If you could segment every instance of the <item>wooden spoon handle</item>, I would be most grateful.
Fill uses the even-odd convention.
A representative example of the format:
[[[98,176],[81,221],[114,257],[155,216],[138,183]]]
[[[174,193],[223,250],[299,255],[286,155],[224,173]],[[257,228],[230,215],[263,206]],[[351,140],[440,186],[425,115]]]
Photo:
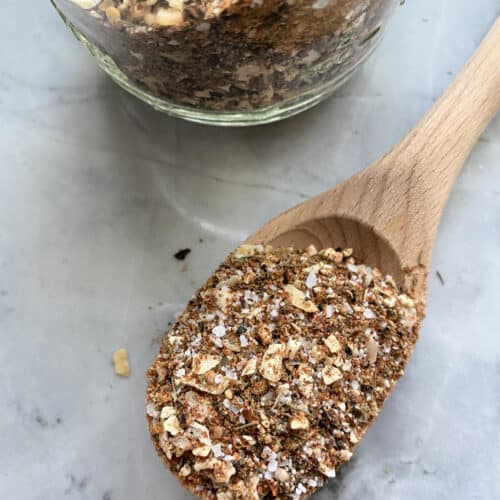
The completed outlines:
[[[448,191],[451,187],[459,170],[475,144],[490,122],[500,110],[500,16],[478,49],[447,90],[413,130],[391,153],[400,155],[403,151],[414,158],[416,163],[415,168],[424,168],[426,176],[433,177]],[[442,181],[446,181],[445,187]]]
[[[481,45],[448,89],[411,132],[381,160],[359,174],[356,183],[366,185],[366,201],[361,201],[354,210],[362,220],[366,220],[393,244],[395,250],[400,255],[402,268],[412,269],[416,267],[426,268],[429,262],[436,230],[450,191],[463,164],[481,134],[500,109],[500,18],[498,18]]]
[[[474,144],[500,108],[500,22],[499,18],[472,58],[446,92],[410,133],[383,158],[336,187],[292,208],[269,222],[250,237],[248,242],[264,242],[280,245],[292,244],[298,247],[313,242],[321,247],[328,245],[348,245],[354,248],[359,258],[366,262],[394,275],[400,284],[407,275],[411,277],[411,287],[415,292],[424,295],[426,276],[435,234],[448,194],[459,171]]]

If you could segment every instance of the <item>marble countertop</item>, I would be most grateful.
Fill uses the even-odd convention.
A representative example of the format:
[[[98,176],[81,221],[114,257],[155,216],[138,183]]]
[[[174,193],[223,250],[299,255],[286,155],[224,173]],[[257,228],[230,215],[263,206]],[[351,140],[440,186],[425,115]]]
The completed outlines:
[[[398,12],[381,47],[360,73],[331,100],[300,116],[269,127],[230,130],[202,127],[159,115],[116,88],[72,37],[46,0],[20,10],[17,0],[2,0],[4,24],[0,33],[0,302],[0,499],[5,500],[87,499],[92,500],[178,500],[190,497],[163,468],[149,441],[143,413],[144,373],[157,351],[162,332],[227,251],[270,216],[345,179],[383,153],[410,129],[439,95],[473,51],[500,10],[499,0],[423,0],[407,2]],[[500,497],[500,322],[500,121],[498,117],[479,141],[454,189],[437,238],[430,279],[428,316],[417,348],[403,379],[349,464],[316,499],[397,500],[487,500]],[[115,376],[109,358],[119,346],[129,349],[133,374],[126,380]],[[187,247],[193,250],[184,263],[172,258],[176,250]]]

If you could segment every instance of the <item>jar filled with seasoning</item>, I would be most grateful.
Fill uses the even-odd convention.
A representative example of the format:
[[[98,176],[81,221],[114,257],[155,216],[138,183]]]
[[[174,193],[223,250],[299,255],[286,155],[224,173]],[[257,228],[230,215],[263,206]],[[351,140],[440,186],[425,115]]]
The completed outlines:
[[[377,45],[399,0],[51,0],[54,5],[79,40],[86,45],[104,70],[121,86],[161,111],[197,122],[225,125],[249,125],[274,121],[290,116],[311,107],[325,98],[346,81]]]

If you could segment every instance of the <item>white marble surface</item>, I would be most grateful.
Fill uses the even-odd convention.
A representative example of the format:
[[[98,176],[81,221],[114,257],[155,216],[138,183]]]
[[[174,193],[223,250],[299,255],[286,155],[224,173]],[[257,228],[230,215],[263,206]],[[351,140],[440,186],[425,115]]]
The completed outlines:
[[[0,368],[0,500],[88,499],[93,500],[177,500],[189,498],[163,468],[148,440],[143,413],[144,372],[158,349],[158,339],[178,310],[232,246],[271,215],[350,176],[394,144],[430,106],[472,52],[500,10],[500,0],[412,0],[400,9],[382,46],[363,71],[334,98],[304,115],[273,126],[236,130],[211,129],[160,116],[118,90],[95,66],[92,59],[67,31],[46,0],[22,5],[16,0],[2,0],[3,22],[0,32]],[[452,195],[437,240],[430,279],[428,318],[408,371],[349,465],[317,498],[346,500],[499,499],[500,485],[500,122],[498,118],[484,135],[467,164]],[[129,348],[133,372],[129,380],[115,377],[110,362],[111,351],[122,346]],[[186,269],[171,255],[183,246],[193,248]],[[435,276],[436,269],[444,276],[444,286]]]

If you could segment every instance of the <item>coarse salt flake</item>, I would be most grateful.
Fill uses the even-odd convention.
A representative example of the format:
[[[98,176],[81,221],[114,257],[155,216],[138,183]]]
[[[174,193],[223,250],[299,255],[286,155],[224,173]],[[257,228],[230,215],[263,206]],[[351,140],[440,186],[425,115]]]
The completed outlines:
[[[331,318],[333,315],[333,306],[329,304],[326,307],[325,312],[326,318]]]
[[[222,340],[220,338],[212,336],[211,339],[211,340],[213,343],[215,345],[220,348],[224,347],[223,346]]]
[[[365,308],[363,314],[364,318],[369,319],[374,319],[376,316],[372,309],[368,308]]]
[[[314,288],[317,284],[317,275],[312,272],[310,272],[307,277],[306,282],[306,286],[310,289]]]
[[[278,462],[274,459],[270,459],[267,465],[267,470],[272,473],[273,473],[277,470],[278,466]]]
[[[226,328],[222,325],[216,325],[212,330],[212,334],[216,337],[220,338],[226,335]]]
[[[148,403],[146,407],[146,414],[151,417],[154,418],[159,418],[160,414],[160,413],[152,403]]]
[[[211,448],[213,453],[216,458],[220,458],[224,457],[225,454],[224,453],[222,450],[222,446],[219,442],[219,444],[212,445],[212,447]]]

